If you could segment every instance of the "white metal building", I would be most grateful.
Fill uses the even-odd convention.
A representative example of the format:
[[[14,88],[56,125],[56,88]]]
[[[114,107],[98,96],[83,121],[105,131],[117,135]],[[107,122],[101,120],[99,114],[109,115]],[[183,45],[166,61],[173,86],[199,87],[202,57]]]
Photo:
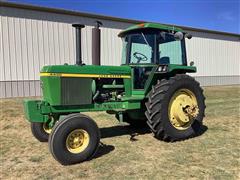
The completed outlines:
[[[4,2],[0,2],[0,97],[39,96],[41,93],[39,81],[39,72],[41,67],[45,65],[66,63],[75,64],[75,32],[71,25],[73,23],[78,23],[85,24],[86,28],[83,29],[82,42],[83,60],[85,64],[91,64],[91,29],[94,25],[96,20],[102,21],[103,25],[101,35],[101,63],[107,65],[119,65],[121,56],[121,40],[116,35],[123,29],[131,25],[142,22],[133,20],[84,13],[29,5],[24,5]],[[193,38],[186,43],[188,54],[188,62],[194,61],[199,71],[194,75],[199,82],[204,86],[215,85],[225,85],[240,84],[240,34],[236,34],[186,27],[180,27],[192,34]]]

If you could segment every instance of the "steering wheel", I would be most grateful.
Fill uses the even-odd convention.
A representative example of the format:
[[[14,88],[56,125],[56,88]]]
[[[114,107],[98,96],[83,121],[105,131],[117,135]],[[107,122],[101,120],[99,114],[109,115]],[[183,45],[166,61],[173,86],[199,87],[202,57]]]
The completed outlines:
[[[148,60],[147,56],[143,54],[138,52],[134,52],[133,55],[137,60],[137,63],[140,63],[140,61],[147,61]]]

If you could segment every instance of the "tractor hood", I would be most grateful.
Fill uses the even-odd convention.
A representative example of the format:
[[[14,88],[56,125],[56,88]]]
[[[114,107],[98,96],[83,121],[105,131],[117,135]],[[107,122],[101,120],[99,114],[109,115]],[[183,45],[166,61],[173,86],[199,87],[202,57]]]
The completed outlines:
[[[126,77],[130,78],[131,70],[131,68],[127,66],[104,66],[88,65],[84,65],[80,66],[76,65],[53,65],[51,66],[44,66],[41,71],[40,76],[56,76],[75,77],[84,77],[109,78],[126,78]]]
[[[96,92],[96,83],[94,79],[114,79],[118,78],[131,79],[131,68],[127,66],[107,66],[85,65],[53,65],[51,66],[44,66],[41,71],[40,76],[41,86],[43,94],[43,99],[48,103],[53,106],[66,105],[91,105],[93,96]]]

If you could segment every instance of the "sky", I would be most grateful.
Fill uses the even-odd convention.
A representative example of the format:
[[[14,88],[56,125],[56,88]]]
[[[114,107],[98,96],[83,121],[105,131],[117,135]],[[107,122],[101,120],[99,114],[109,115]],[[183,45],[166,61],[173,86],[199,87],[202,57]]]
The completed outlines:
[[[72,10],[83,12],[112,16],[131,19],[162,23],[167,24],[172,24],[191,27],[221,31],[240,34],[240,0],[8,0],[11,2],[30,4]]]

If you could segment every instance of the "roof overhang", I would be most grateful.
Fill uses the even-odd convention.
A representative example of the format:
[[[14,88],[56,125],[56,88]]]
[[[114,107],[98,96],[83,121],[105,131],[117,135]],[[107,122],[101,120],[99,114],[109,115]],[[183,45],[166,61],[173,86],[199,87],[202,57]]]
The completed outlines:
[[[173,26],[159,24],[157,23],[143,23],[139,24],[131,26],[128,28],[120,32],[118,35],[120,37],[124,36],[126,34],[140,30],[150,29],[153,30],[159,30],[173,32],[179,32],[177,31],[183,32],[183,30],[181,28]]]

